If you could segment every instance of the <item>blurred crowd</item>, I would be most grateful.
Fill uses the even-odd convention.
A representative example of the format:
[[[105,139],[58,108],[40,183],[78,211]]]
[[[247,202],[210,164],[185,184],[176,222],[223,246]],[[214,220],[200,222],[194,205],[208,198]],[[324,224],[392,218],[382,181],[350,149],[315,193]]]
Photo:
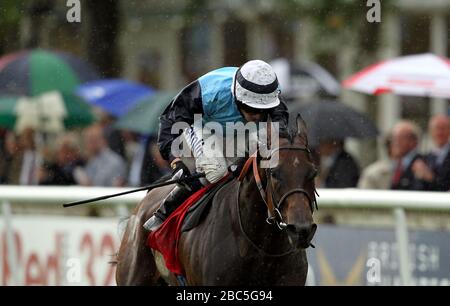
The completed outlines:
[[[0,183],[18,185],[70,185],[118,187],[125,186],[142,186],[152,182],[169,172],[168,164],[161,158],[156,143],[156,138],[149,136],[142,136],[132,132],[117,130],[112,127],[113,122],[110,117],[105,116],[99,122],[83,129],[64,133],[54,137],[50,137],[37,132],[30,128],[25,128],[19,133],[12,131],[4,130],[0,132]]]
[[[29,128],[24,129],[19,133],[0,129],[0,183],[18,185],[71,185],[94,186],[142,186],[153,182],[170,171],[167,162],[160,156],[155,137],[140,135],[132,132],[114,129],[112,117],[104,116],[99,122],[81,130],[67,132],[53,139],[46,137]],[[386,158],[379,159],[362,170],[355,158],[345,150],[344,140],[333,140],[322,142],[316,150],[316,160],[320,170],[316,185],[321,188],[351,188],[438,191],[450,191],[450,121],[447,115],[436,115],[430,119],[428,129],[434,148],[431,152],[419,152],[422,131],[415,123],[408,121],[400,121],[393,128],[385,140]]]
[[[321,143],[318,149],[320,168],[320,174],[318,180],[319,187],[326,188],[344,188],[355,187],[369,189],[411,190],[434,191],[450,191],[450,121],[447,115],[441,114],[433,117],[429,120],[428,131],[434,148],[428,152],[419,152],[422,132],[414,122],[404,120],[397,123],[385,139],[386,158],[378,160],[361,170],[356,160],[345,150],[343,141],[330,141]]]

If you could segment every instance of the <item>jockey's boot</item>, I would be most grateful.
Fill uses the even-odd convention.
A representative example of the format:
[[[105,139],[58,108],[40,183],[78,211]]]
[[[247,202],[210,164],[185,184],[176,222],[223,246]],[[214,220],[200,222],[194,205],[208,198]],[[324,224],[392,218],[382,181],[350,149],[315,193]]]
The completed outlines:
[[[165,221],[167,217],[181,205],[193,192],[193,190],[184,185],[177,184],[175,188],[165,197],[160,206],[151,218],[144,223],[143,227],[149,231],[154,231]]]

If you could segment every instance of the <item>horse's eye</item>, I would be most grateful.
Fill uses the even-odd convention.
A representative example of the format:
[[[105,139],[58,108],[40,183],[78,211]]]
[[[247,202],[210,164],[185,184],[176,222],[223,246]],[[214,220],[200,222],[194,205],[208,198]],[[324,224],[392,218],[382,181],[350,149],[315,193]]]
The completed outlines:
[[[272,177],[278,180],[282,179],[281,178],[281,175],[279,170],[275,169],[271,169],[271,171],[270,172]]]

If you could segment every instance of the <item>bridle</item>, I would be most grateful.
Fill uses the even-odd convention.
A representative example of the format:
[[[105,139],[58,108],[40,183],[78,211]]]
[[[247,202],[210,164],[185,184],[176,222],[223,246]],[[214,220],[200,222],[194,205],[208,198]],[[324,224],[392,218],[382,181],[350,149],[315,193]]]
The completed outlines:
[[[253,167],[253,173],[257,187],[263,201],[267,207],[268,215],[266,222],[272,225],[276,225],[279,230],[285,230],[288,225],[283,219],[281,212],[281,208],[287,198],[293,194],[298,193],[303,194],[308,200],[311,213],[314,213],[314,208],[318,209],[317,203],[315,195],[319,196],[315,188],[312,195],[303,188],[294,188],[282,195],[278,201],[276,201],[273,194],[271,181],[272,177],[272,168],[265,168],[266,180],[266,187],[264,189],[258,167],[258,157],[257,159],[258,152],[255,152],[246,162],[238,178],[241,182],[248,172],[251,166]],[[311,152],[307,146],[285,146],[273,149],[266,160],[270,160],[275,152],[283,150],[292,150],[303,151],[307,153],[310,160],[311,160]],[[241,229],[246,237],[251,243],[256,248],[267,256],[283,256],[291,253],[297,250],[296,248],[281,254],[269,254],[257,246],[248,236],[243,229],[242,224],[239,207],[238,206],[239,222]]]

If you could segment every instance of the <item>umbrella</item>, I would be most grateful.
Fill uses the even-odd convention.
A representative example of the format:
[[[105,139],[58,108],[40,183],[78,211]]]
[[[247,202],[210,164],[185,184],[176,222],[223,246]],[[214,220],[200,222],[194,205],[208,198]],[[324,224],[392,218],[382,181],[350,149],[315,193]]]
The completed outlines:
[[[0,58],[0,71],[11,61],[17,58],[23,54],[23,51],[19,51],[19,52],[12,53],[5,55]]]
[[[144,97],[148,96],[155,91],[151,88],[141,84],[122,79],[109,79],[107,80],[100,80],[86,83],[79,86],[76,92],[88,102],[101,108],[105,111],[117,117],[121,117],[125,114]]]
[[[134,131],[143,134],[155,134],[158,132],[159,122],[159,117],[176,94],[176,92],[170,92],[162,91],[142,100],[131,110],[124,116],[117,121],[115,127],[119,129],[124,129]]]
[[[291,115],[300,113],[307,124],[308,132],[308,136],[311,146],[316,147],[321,141],[332,140],[342,140],[348,137],[361,138],[368,138],[376,136],[378,133],[377,129],[369,118],[363,114],[358,112],[342,103],[335,101],[321,101],[299,106],[291,110]]]
[[[67,128],[83,127],[92,123],[95,119],[90,106],[80,98],[73,94],[63,94],[57,91],[53,91],[34,97],[4,96],[0,97],[0,126],[20,131],[27,127],[31,127],[39,131],[48,132],[58,132]]]
[[[0,95],[29,96],[36,96],[49,91],[59,91],[69,93],[73,92],[76,86],[80,83],[99,78],[92,67],[82,60],[69,54],[61,52],[53,52],[41,49],[36,49],[29,51],[21,51],[17,53],[7,55],[0,60],[1,65],[0,70]]]
[[[377,63],[357,73],[344,81],[343,86],[353,90],[376,95],[389,92],[401,95],[420,96],[444,98],[450,98],[450,60],[446,58],[437,56],[432,54],[420,54],[401,57]]]

